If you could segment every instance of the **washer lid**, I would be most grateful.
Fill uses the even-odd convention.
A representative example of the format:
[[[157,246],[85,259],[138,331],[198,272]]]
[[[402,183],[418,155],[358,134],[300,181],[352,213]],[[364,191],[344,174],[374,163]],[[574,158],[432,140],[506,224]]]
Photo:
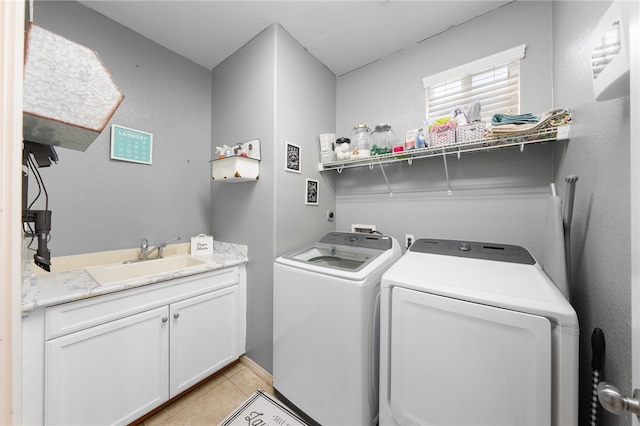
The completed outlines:
[[[326,235],[318,242],[277,258],[275,262],[313,271],[353,279],[362,279],[382,265],[388,264],[390,259],[395,259],[401,256],[401,250],[398,243],[392,237],[376,234],[332,232]]]
[[[578,329],[577,315],[572,307],[537,263],[500,261],[454,255],[426,253],[422,251],[410,250],[385,273],[382,279],[382,287],[399,286],[453,298],[547,317],[554,323],[572,328]]]

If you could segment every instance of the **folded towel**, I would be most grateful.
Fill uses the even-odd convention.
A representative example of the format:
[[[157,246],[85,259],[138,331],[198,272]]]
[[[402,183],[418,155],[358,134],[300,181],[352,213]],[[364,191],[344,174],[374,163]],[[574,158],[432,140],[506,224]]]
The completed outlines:
[[[536,123],[540,120],[540,116],[537,116],[530,113],[515,115],[502,114],[498,113],[493,115],[492,118],[491,125],[494,126],[513,124],[527,124]]]
[[[490,125],[490,135],[497,136],[511,134],[516,135],[545,129],[549,127],[555,127],[568,124],[571,120],[571,114],[567,108],[559,108],[543,113],[538,122],[523,124],[514,124]]]

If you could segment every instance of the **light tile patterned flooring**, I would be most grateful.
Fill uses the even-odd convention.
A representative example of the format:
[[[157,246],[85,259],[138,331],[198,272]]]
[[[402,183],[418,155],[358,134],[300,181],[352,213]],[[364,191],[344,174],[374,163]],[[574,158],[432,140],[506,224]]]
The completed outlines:
[[[148,426],[168,426],[181,425],[198,426],[202,425],[213,426],[217,425],[258,389],[262,389],[271,395],[275,394],[270,379],[263,374],[259,375],[241,361],[223,370],[183,397],[165,408],[139,425]]]

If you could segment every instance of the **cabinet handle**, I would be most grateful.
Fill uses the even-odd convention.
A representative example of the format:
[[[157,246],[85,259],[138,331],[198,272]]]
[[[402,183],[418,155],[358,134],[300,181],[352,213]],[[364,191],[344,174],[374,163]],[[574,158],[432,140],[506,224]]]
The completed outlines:
[[[169,320],[168,319],[167,317],[163,317],[162,320],[163,323],[165,323]]]
[[[180,315],[179,313],[176,313],[173,315],[175,319],[178,319]]]

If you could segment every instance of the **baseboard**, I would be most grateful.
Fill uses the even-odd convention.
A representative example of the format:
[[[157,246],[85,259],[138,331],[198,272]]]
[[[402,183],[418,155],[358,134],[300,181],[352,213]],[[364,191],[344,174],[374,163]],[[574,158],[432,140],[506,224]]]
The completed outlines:
[[[241,363],[251,370],[270,386],[273,386],[273,378],[271,374],[255,362],[249,358],[243,355],[238,359]]]

